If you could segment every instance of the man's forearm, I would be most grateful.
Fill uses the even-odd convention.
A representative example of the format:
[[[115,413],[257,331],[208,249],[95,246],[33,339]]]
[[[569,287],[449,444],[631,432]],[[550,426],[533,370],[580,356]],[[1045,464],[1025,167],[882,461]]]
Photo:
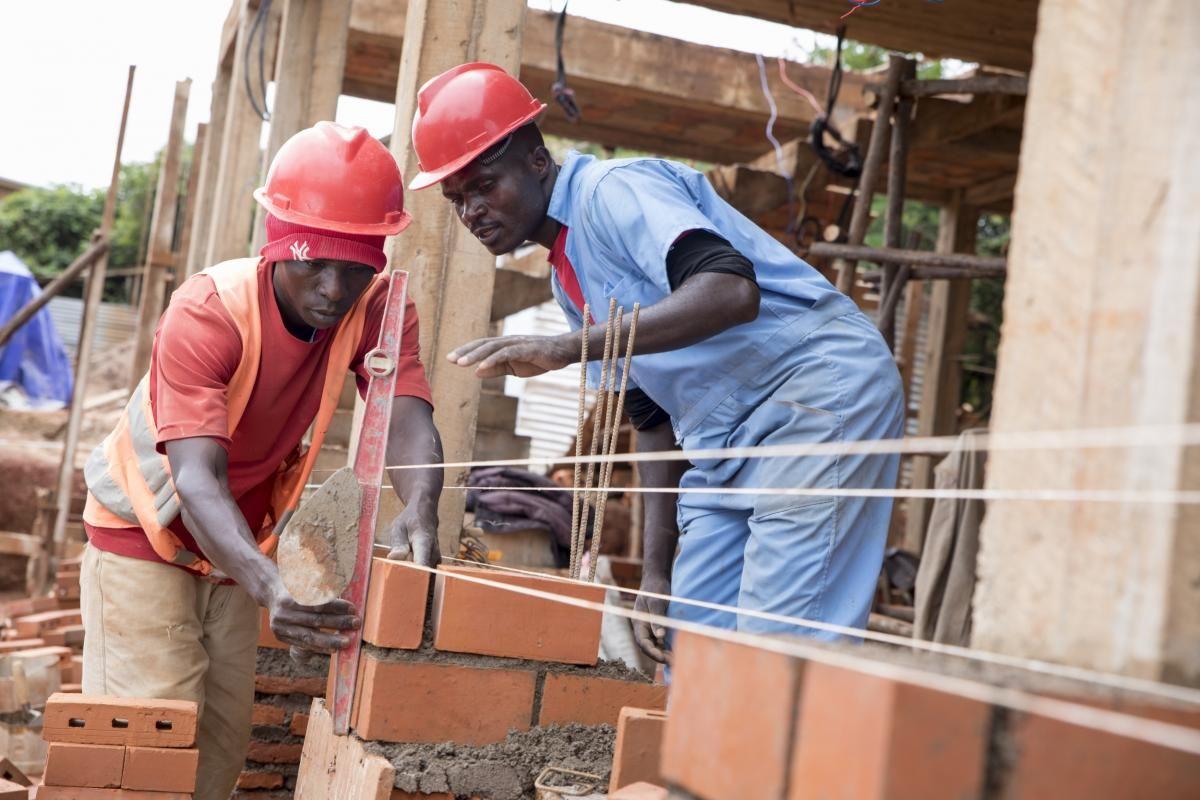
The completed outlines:
[[[191,472],[184,470],[176,479],[176,488],[181,500],[181,509],[185,525],[208,560],[219,570],[242,586],[262,605],[266,605],[279,580],[277,570],[273,562],[263,554],[234,499],[223,482],[201,470]]]
[[[394,400],[387,450],[388,465],[442,464],[443,460],[442,446],[439,434],[433,422],[432,411],[428,404],[417,398],[401,397]],[[394,491],[405,506],[414,506],[435,514],[444,481],[443,468],[438,466],[421,469],[404,469],[388,470]]]
[[[676,521],[677,495],[673,493],[648,493],[644,495],[643,570],[646,576],[661,578],[670,576],[679,534]],[[689,465],[683,460],[637,462],[640,485],[650,488],[677,488],[681,477]],[[677,449],[670,423],[664,423],[636,434],[637,452],[657,452]]]
[[[722,273],[700,273],[689,279],[675,291],[654,305],[640,309],[634,355],[641,355],[675,350],[700,342],[737,325],[751,321],[758,315],[759,291],[755,284],[739,276]],[[605,333],[601,313],[607,315],[607,309],[591,309],[599,324],[591,326],[589,337],[589,360],[601,360],[604,351]],[[576,362],[580,355],[580,335],[576,332],[559,335],[560,342],[570,350],[567,357]],[[625,308],[622,326],[622,343],[627,339],[632,320],[631,309]]]

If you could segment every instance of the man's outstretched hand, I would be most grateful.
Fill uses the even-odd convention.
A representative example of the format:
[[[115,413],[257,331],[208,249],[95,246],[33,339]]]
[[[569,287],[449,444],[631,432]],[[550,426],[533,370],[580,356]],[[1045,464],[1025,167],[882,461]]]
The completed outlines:
[[[447,359],[461,367],[476,365],[476,375],[481,378],[495,377],[509,375],[525,378],[564,368],[579,359],[578,342],[565,337],[555,336],[502,336],[475,340],[461,346],[448,354]]]

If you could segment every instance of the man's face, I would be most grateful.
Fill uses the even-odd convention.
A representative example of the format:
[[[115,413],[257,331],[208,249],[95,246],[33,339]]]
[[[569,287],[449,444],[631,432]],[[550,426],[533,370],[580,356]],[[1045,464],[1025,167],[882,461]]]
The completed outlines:
[[[485,165],[475,162],[441,182],[442,193],[452,204],[458,217],[477,239],[494,255],[510,253],[532,237],[545,218],[546,199],[539,176],[528,155],[524,156],[513,152],[493,164]]]
[[[346,315],[370,283],[376,272],[369,266],[349,261],[325,260],[308,261],[282,261],[275,264],[274,285],[284,317],[314,329],[326,329],[334,326]]]

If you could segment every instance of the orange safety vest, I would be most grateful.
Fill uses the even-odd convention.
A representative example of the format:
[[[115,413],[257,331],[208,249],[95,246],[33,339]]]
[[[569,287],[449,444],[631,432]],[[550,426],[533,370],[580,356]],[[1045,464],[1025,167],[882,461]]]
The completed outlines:
[[[167,457],[156,451],[157,429],[151,409],[148,373],[138,384],[113,432],[91,453],[84,470],[88,493],[83,519],[92,526],[113,528],[142,527],[159,557],[208,577],[214,565],[185,549],[177,536],[168,527],[180,513],[180,501],[176,494]],[[255,537],[263,554],[272,555],[278,539],[277,522],[298,504],[337,405],[345,377],[360,341],[366,318],[367,300],[384,278],[376,278],[336,328],[325,375],[322,395],[308,449],[300,443],[278,468],[272,493],[270,515]],[[260,259],[246,258],[223,262],[202,272],[213,280],[217,294],[238,330],[242,343],[242,357],[228,385],[228,428],[231,438],[243,415],[257,377],[261,355],[261,325],[257,271]]]

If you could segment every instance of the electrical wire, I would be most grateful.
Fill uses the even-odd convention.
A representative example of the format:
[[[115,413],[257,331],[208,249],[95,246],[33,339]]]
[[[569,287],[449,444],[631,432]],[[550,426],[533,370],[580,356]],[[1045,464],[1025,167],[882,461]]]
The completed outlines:
[[[770,111],[769,117],[765,129],[765,135],[775,151],[778,173],[786,182],[788,201],[788,220],[787,232],[791,234],[794,215],[794,181],[785,164],[785,157],[782,146],[774,134],[773,128],[778,116],[777,106],[770,88],[765,63],[762,55],[756,53],[755,56],[758,69],[761,89]]]

